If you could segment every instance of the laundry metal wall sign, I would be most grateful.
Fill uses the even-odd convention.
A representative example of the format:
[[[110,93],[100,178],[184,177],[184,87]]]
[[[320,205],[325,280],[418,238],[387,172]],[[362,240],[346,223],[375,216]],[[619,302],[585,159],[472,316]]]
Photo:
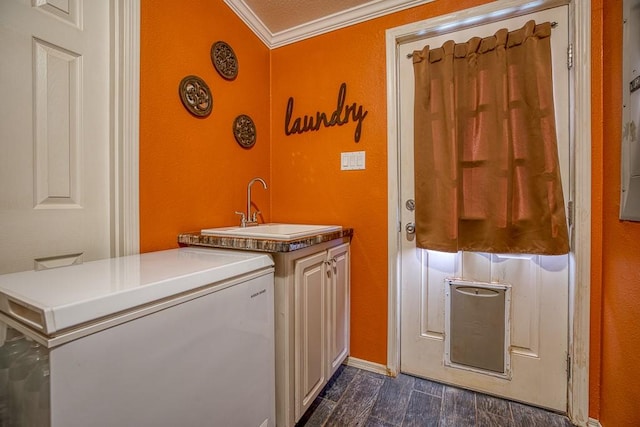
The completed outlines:
[[[346,83],[342,83],[338,93],[336,109],[329,115],[323,112],[318,112],[314,115],[306,115],[292,119],[294,106],[294,100],[292,96],[288,100],[285,121],[285,134],[288,136],[294,134],[300,134],[312,131],[317,131],[322,127],[329,127],[345,125],[351,121],[357,123],[354,135],[354,139],[356,143],[360,140],[363,121],[368,113],[367,109],[363,111],[363,106],[354,103],[345,106],[346,92],[347,90]]]

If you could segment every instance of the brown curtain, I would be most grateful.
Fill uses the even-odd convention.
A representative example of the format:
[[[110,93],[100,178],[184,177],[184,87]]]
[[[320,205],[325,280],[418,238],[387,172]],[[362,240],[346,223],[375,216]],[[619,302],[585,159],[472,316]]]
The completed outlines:
[[[531,20],[523,28],[510,32],[502,28],[493,37],[473,38],[461,45],[449,40],[442,46],[431,50],[429,46],[413,53],[415,79],[414,144],[416,220],[416,243],[421,248],[452,252],[461,250],[500,253],[563,254],[569,252],[569,245],[557,149],[553,101],[550,39],[551,27],[549,22],[537,25]]]

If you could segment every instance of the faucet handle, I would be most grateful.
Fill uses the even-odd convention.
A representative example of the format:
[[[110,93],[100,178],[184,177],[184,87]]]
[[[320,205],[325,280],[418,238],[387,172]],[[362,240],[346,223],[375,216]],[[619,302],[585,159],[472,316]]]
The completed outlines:
[[[252,222],[257,223],[257,215],[261,214],[261,211],[254,211],[252,215],[251,220]]]
[[[247,221],[246,217],[244,212],[235,211],[236,216],[237,215],[241,215],[241,227],[244,227]]]

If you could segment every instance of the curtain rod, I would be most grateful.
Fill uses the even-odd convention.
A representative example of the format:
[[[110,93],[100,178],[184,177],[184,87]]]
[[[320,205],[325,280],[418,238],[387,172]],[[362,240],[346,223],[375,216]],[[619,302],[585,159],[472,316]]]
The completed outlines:
[[[551,28],[554,29],[559,26],[558,22],[554,21],[552,22],[551,23]],[[410,53],[406,55],[407,59],[411,59],[413,57],[413,53]]]

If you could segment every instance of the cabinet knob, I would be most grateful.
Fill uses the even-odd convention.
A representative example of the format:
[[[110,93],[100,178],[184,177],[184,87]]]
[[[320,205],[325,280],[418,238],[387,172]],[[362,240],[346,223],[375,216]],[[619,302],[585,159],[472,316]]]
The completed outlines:
[[[330,259],[323,262],[327,267],[327,274],[330,275],[331,271],[337,272],[337,259],[334,257]]]

